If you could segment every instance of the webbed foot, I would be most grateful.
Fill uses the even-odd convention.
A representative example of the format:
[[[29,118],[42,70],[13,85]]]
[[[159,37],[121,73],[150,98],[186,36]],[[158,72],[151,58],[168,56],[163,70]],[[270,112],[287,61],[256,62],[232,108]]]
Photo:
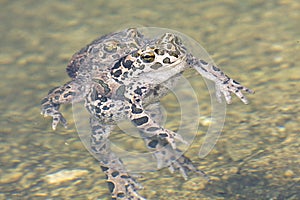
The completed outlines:
[[[67,121],[63,116],[58,110],[59,109],[59,105],[58,104],[54,104],[46,101],[45,103],[43,100],[42,105],[41,114],[45,117],[49,116],[53,118],[52,125],[52,129],[55,130],[58,124],[59,123],[61,123],[66,129],[67,127]],[[46,100],[48,99],[46,98],[45,98]]]
[[[243,103],[248,104],[248,100],[247,99],[242,92],[243,91],[252,94],[255,92],[251,90],[241,85],[241,84],[234,80],[228,77],[227,78],[225,81],[216,83],[216,95],[219,102],[221,102],[221,98],[222,94],[223,94],[227,103],[230,104],[232,100],[231,93],[234,93]]]
[[[142,186],[137,183],[134,178],[129,175],[128,173],[119,171],[114,169],[102,166],[101,167],[105,175],[106,173],[108,186],[111,193],[112,197],[113,200],[145,200],[145,198],[144,198],[138,194],[137,190],[142,188]]]
[[[196,173],[200,175],[209,181],[210,181],[209,177],[202,171],[196,168],[193,164],[191,160],[187,157],[183,155],[177,159],[173,161],[169,167],[170,172],[173,173],[176,171],[179,171],[183,178],[186,180],[188,179],[188,172],[192,172]]]

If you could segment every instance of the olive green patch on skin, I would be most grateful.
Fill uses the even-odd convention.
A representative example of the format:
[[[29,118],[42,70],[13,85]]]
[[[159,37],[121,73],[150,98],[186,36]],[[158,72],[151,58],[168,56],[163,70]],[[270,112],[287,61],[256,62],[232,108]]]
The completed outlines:
[[[150,68],[156,70],[163,66],[161,63],[157,62],[155,63],[154,64],[150,66]]]
[[[97,79],[93,79],[93,81],[99,84],[103,87],[104,91],[104,95],[109,93],[111,90],[108,84],[106,84],[103,80]]]
[[[163,63],[166,64],[170,64],[171,63],[169,58],[167,57],[163,59]]]
[[[121,98],[124,98],[125,89],[125,85],[121,85],[116,91],[116,96],[119,98],[117,99]]]
[[[165,52],[164,50],[159,49],[155,49],[154,52],[159,55],[163,56]]]

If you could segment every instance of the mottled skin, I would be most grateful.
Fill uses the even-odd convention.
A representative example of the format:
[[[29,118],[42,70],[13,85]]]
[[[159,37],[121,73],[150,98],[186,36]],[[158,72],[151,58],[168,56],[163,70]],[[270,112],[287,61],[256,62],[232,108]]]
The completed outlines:
[[[179,171],[186,180],[187,172],[192,171],[205,176],[203,172],[197,169],[188,158],[184,156],[180,150],[176,148],[175,140],[184,141],[181,136],[170,130],[163,128],[159,123],[161,116],[159,109],[159,99],[168,93],[168,88],[172,88],[185,70],[193,67],[203,76],[215,82],[218,99],[223,94],[228,104],[231,102],[231,93],[236,94],[243,102],[248,103],[241,91],[253,92],[227,76],[215,66],[190,54],[177,36],[171,33],[167,33],[158,38],[146,38],[136,29],[132,28],[127,30],[107,35],[97,39],[74,55],[67,67],[67,73],[73,79],[62,86],[52,89],[42,102],[42,115],[53,117],[52,128],[56,128],[59,122],[66,126],[67,122],[59,111],[59,105],[85,100],[85,106],[90,113],[91,139],[91,146],[92,150],[100,162],[101,167],[107,178],[107,182],[113,199],[145,199],[136,192],[140,187],[134,179],[127,172],[122,162],[110,149],[108,139],[110,133],[118,121],[128,118],[137,127],[148,148],[153,152],[159,166],[169,166],[170,172]]]

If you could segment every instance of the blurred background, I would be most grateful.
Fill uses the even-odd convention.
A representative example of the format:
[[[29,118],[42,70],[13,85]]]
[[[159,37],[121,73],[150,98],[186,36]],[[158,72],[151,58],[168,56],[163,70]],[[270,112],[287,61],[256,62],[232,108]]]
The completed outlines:
[[[68,129],[59,126],[55,133],[51,128],[51,120],[40,115],[40,102],[51,88],[61,85],[69,80],[64,70],[69,60],[74,53],[101,35],[135,26],[163,27],[173,29],[188,35],[200,43],[208,52],[221,69],[244,85],[256,91],[255,95],[248,95],[250,105],[243,105],[235,96],[232,104],[227,107],[227,118],[221,137],[213,151],[203,159],[198,158],[201,137],[197,139],[186,154],[213,179],[211,183],[193,173],[187,182],[178,175],[171,175],[167,169],[140,174],[144,177],[138,179],[145,189],[139,192],[148,199],[300,199],[300,139],[299,135],[300,87],[300,25],[300,1],[287,0],[253,1],[218,0],[212,1],[183,0],[179,1],[138,1],[130,0],[66,1],[50,0],[40,1],[0,0],[0,84],[1,88],[0,123],[0,199],[109,199],[109,193],[102,173],[96,161],[85,149],[78,138],[72,117],[72,107],[66,106],[61,109],[69,123]],[[198,96],[202,117],[199,121],[199,136],[204,135],[202,128],[208,125],[201,119],[209,118],[210,97],[201,77],[191,78],[194,87],[199,91]],[[166,107],[174,108],[166,96],[162,101]],[[172,117],[166,126],[172,127]],[[179,111],[174,111],[174,122],[176,115]]]

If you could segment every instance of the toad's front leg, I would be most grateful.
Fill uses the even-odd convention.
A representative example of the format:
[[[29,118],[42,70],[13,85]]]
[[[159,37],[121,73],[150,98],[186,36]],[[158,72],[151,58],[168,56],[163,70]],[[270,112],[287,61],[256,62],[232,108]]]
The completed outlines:
[[[76,83],[73,81],[71,81],[62,86],[51,89],[48,94],[41,102],[42,107],[41,110],[41,114],[45,116],[50,116],[53,118],[52,125],[53,130],[55,130],[59,122],[61,122],[63,126],[67,127],[67,121],[59,111],[59,108],[61,104],[67,104],[72,102],[81,100],[81,95],[76,95],[78,94],[82,94],[82,91],[79,90],[80,86]]]
[[[112,128],[112,125],[105,125],[95,118],[91,118],[90,123],[92,131],[91,140],[91,150],[96,157],[100,162],[101,169],[105,173],[107,180],[106,180],[113,199],[124,200],[145,200],[137,193],[137,189],[140,189],[141,187],[135,180],[134,178],[129,175],[122,162],[110,149],[110,143],[108,139],[110,132]]]
[[[196,58],[190,54],[187,58],[187,62],[191,67],[195,69],[204,77],[215,82],[216,91],[216,95],[218,100],[221,101],[221,97],[223,93],[225,99],[228,104],[232,101],[231,93],[234,93],[243,103],[247,104],[248,102],[247,98],[243,95],[242,91],[253,94],[254,92],[251,90],[245,87],[233,79],[229,77],[217,67],[211,63],[205,61],[201,59]]]

